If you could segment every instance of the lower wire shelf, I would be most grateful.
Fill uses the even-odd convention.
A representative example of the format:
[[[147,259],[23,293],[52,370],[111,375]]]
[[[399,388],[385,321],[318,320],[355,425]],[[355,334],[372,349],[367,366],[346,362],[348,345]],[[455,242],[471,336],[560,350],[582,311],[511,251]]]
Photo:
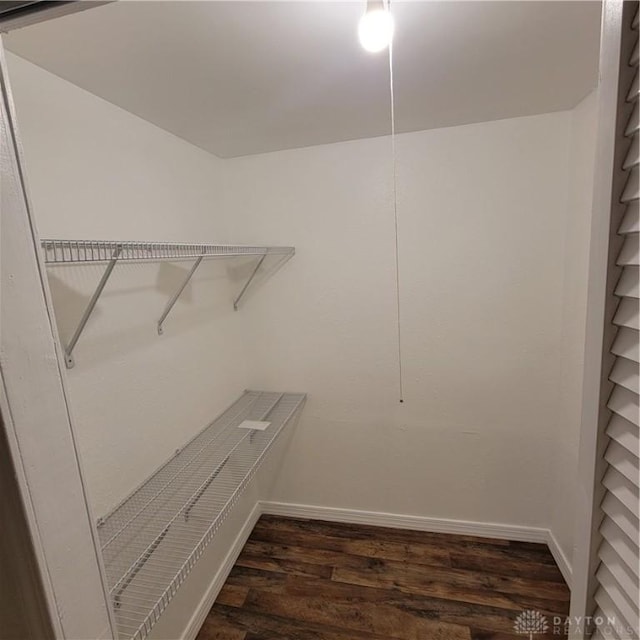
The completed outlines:
[[[235,403],[180,450],[145,482],[98,523],[98,531],[119,638],[141,640],[146,637],[215,534],[281,432],[299,413],[306,398],[305,394],[246,391]]]

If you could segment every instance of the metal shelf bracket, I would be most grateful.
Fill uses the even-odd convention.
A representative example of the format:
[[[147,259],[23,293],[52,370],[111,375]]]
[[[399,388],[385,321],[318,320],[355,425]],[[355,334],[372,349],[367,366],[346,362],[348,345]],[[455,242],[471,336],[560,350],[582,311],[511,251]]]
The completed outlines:
[[[233,304],[235,312],[236,310],[237,312],[239,303],[251,283],[262,265],[266,257],[266,253],[260,257],[260,258],[248,279],[244,285],[236,299],[235,299]]]
[[[65,365],[70,369],[74,367],[75,362],[73,356],[73,351],[91,315],[121,253],[122,248],[119,244],[115,248],[104,272],[88,304],[72,337],[65,349]]]
[[[163,335],[163,323],[178,299],[189,282],[200,264],[204,256],[200,256],[195,262],[184,280],[167,304],[157,324],[157,330],[159,335]]]

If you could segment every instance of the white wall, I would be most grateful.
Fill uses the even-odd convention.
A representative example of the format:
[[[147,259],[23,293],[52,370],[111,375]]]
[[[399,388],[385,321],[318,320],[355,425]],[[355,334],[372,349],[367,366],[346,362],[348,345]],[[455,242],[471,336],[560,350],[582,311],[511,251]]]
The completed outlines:
[[[236,271],[242,265],[211,261],[203,264],[165,323],[165,334],[159,338],[155,326],[162,309],[190,265],[118,265],[75,351],[76,366],[67,374],[82,462],[95,514],[102,515],[239,395],[245,387],[245,360],[239,330],[239,315],[233,312],[231,299],[241,284]],[[25,153],[33,206],[41,237],[95,239],[224,242],[229,240],[224,212],[224,179],[221,160],[11,54],[7,55]],[[50,280],[60,334],[66,344],[102,272],[102,266],[51,268]]]
[[[230,161],[235,179],[234,231],[248,241],[289,242],[297,246],[295,262],[252,296],[249,306],[255,357],[250,374],[252,386],[306,390],[310,397],[273,497],[283,501],[445,518],[549,527],[554,488],[554,448],[558,423],[564,254],[571,114],[559,113],[401,135],[398,139],[400,260],[405,403],[398,404],[393,245],[389,139],[381,138],[254,156]]]
[[[399,404],[390,139],[378,138],[221,161],[14,56],[9,57],[36,216],[42,236],[295,244],[298,254],[272,278],[261,278],[239,313],[232,313],[231,300],[248,265],[204,264],[167,322],[165,336],[156,336],[155,321],[185,270],[165,265],[119,266],[79,344],[69,382],[83,462],[95,510],[101,515],[245,388],[307,391],[310,396],[272,496],[275,500],[433,517],[554,528],[566,554],[570,556],[574,464],[564,464],[575,443],[580,389],[574,384],[581,357],[586,215],[588,101],[573,113],[565,112],[400,135],[397,140],[400,237],[400,265],[405,403]],[[51,281],[61,333],[66,342],[101,269],[84,267],[52,271]]]
[[[597,105],[597,92],[592,92],[571,112],[570,155],[570,167],[564,251],[565,259],[563,294],[561,358],[561,396],[557,436],[554,451],[556,459],[556,476],[551,527],[568,561],[572,561],[578,474],[578,455],[582,401],[582,397],[589,246],[595,153]]]

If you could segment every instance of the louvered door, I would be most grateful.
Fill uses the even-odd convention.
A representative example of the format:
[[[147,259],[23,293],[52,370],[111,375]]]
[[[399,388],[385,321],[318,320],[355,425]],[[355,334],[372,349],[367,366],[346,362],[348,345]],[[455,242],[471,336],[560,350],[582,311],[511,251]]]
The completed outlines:
[[[604,496],[601,506],[602,520],[600,526],[601,541],[598,553],[599,564],[596,573],[597,584],[594,598],[597,606],[594,616],[596,625],[595,638],[613,638],[639,640],[639,590],[640,570],[639,547],[639,330],[639,199],[638,66],[638,13],[627,36],[635,40],[631,59],[622,63],[635,67],[634,79],[626,95],[626,100],[633,103],[632,114],[618,144],[629,148],[620,171],[625,171],[624,189],[617,195],[626,208],[620,227],[616,231],[623,239],[616,263],[621,272],[614,291],[618,302],[613,321],[617,331],[610,350],[614,359],[609,378],[613,386],[607,405],[611,413],[605,433],[608,440],[604,454],[606,469],[603,478]]]

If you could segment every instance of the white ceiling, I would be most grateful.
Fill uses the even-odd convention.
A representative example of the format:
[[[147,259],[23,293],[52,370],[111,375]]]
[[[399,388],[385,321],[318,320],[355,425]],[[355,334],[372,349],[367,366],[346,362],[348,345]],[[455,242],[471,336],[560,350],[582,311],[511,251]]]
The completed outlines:
[[[81,87],[223,158],[379,135],[390,133],[389,63],[387,54],[367,54],[357,42],[357,23],[366,3],[362,2],[153,2],[117,2],[10,33],[4,38],[8,49]],[[392,2],[396,23],[393,64],[397,131],[410,131],[570,109],[596,85],[597,73],[600,3],[592,1],[496,2],[492,1],[450,2]]]

